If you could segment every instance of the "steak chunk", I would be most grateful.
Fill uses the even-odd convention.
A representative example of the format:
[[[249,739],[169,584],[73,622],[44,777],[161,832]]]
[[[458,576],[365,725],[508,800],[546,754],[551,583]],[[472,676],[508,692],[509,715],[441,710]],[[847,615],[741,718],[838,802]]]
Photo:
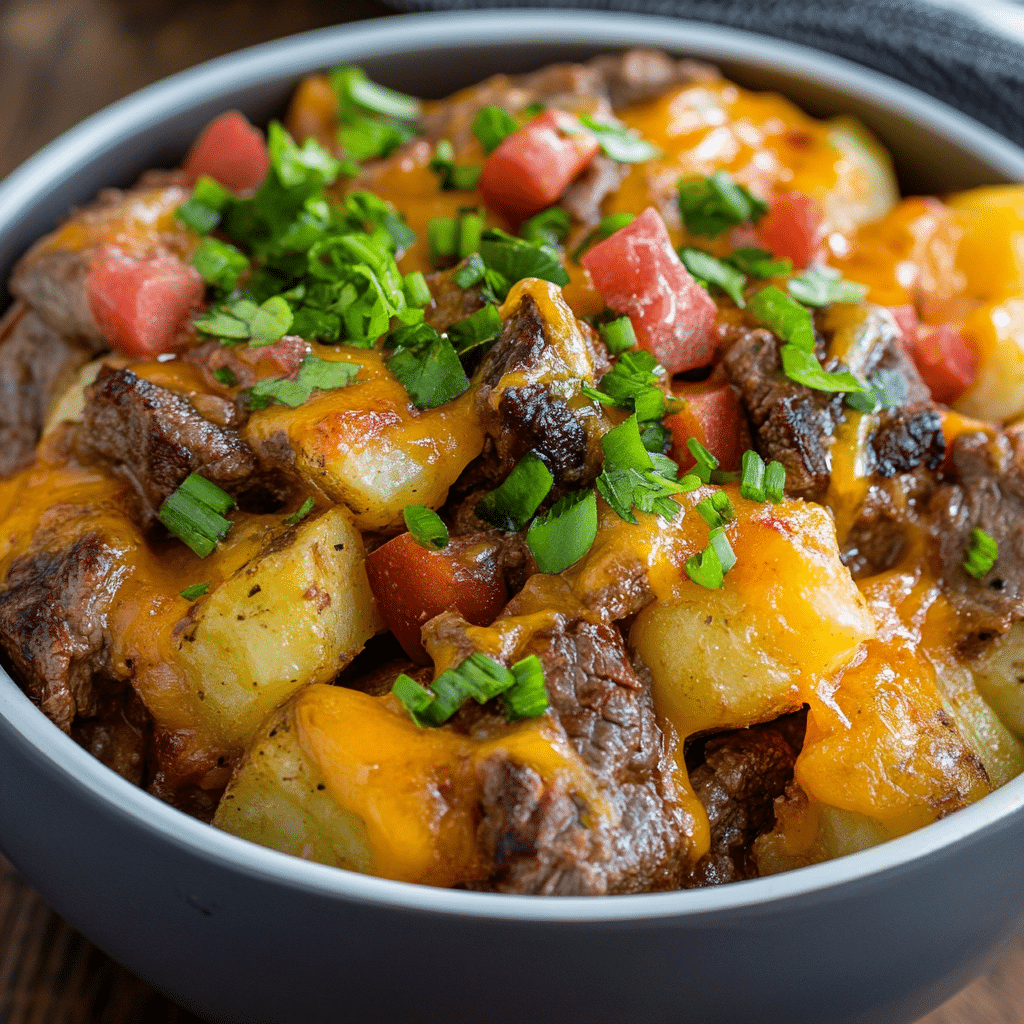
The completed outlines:
[[[131,484],[138,498],[140,521],[147,527],[154,523],[161,503],[194,471],[232,493],[246,487],[258,468],[255,454],[235,432],[215,425],[199,414],[187,400],[127,369],[115,370],[105,367],[87,392],[83,418],[76,435],[75,450],[84,461],[105,463]]]
[[[496,754],[482,767],[484,790],[478,839],[494,859],[495,871],[486,887],[505,892],[569,895],[639,892],[677,887],[687,864],[688,821],[678,802],[666,763],[664,737],[656,721],[650,691],[635,674],[617,628],[579,622],[535,635],[528,649],[542,660],[553,715],[557,718],[614,814],[596,814],[584,796],[571,790],[566,779],[547,785],[535,770]]]
[[[73,381],[78,370],[89,359],[90,353],[84,346],[64,338],[49,327],[32,311],[17,303],[0,322],[0,478],[9,476],[33,462],[35,449],[50,410],[64,391]]]
[[[508,318],[477,374],[481,384],[478,407],[493,442],[499,466],[495,476],[502,480],[529,450],[543,459],[555,478],[556,491],[574,488],[597,475],[601,459],[599,444],[593,442],[580,416],[568,406],[567,396],[579,391],[583,367],[592,372],[593,358],[582,330],[577,339],[550,339],[537,302],[528,293]],[[560,352],[558,342],[568,348],[574,342],[579,351]]]
[[[88,717],[99,713],[104,694],[103,680],[112,678],[109,659],[107,614],[120,581],[127,570],[121,551],[96,533],[88,533],[64,545],[33,551],[14,560],[0,595],[0,640],[11,658],[27,693],[37,701],[46,715],[67,733],[76,714]]]
[[[792,777],[797,751],[782,726],[762,725],[714,736],[706,741],[704,763],[691,772],[691,783],[708,816],[711,832],[711,849],[696,864],[684,882],[687,887],[701,887],[756,877],[758,872],[751,846],[755,839],[774,824],[774,800],[783,795]]]
[[[86,285],[95,260],[110,255],[142,260],[165,258],[185,259],[195,244],[195,235],[174,219],[174,210],[189,198],[190,189],[176,185],[121,190],[105,189],[94,203],[75,212],[61,228],[36,243],[16,266],[9,285],[12,293],[34,309],[49,326],[66,337],[81,338],[95,353],[110,347],[110,338],[97,322]]]
[[[1022,428],[1012,428],[992,439],[981,432],[957,436],[951,450],[959,481],[938,487],[931,499],[932,533],[941,567],[941,582],[946,595],[959,613],[964,642],[967,646],[1005,632],[1012,623],[1024,617],[1024,440]],[[976,527],[984,531],[998,543],[998,559],[993,569],[980,580],[969,575],[962,565],[970,545],[970,534]]]
[[[728,378],[738,389],[752,427],[757,451],[766,461],[777,460],[786,468],[786,492],[813,501],[822,501],[828,488],[831,472],[830,448],[834,430],[842,415],[842,396],[813,390],[789,380],[783,373],[779,354],[780,342],[764,328],[739,328],[733,334],[722,364]]]

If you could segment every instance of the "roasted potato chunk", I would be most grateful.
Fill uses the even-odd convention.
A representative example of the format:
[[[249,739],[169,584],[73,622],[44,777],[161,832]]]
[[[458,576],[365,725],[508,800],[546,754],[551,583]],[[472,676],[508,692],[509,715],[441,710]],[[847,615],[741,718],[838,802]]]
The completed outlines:
[[[331,680],[361,649],[366,640],[378,630],[379,621],[364,569],[362,539],[344,510],[331,509],[301,521],[296,527],[282,526],[268,533],[258,554],[194,604],[188,627],[180,633],[174,658],[185,673],[202,725],[225,744],[244,743],[267,712],[305,683]]]

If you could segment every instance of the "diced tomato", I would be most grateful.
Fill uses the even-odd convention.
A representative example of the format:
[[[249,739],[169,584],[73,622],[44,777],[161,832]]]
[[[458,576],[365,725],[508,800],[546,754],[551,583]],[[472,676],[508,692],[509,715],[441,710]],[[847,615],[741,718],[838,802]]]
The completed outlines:
[[[973,383],[978,371],[978,355],[949,324],[929,325],[921,324],[912,306],[889,307],[904,336],[908,350],[922,378],[936,401],[949,405],[957,401]]]
[[[196,178],[203,175],[213,178],[232,191],[240,193],[250,193],[261,187],[269,169],[269,154],[262,132],[237,111],[229,111],[216,118],[205,128],[191,148],[183,163],[184,169]]]
[[[368,555],[366,561],[367,576],[381,614],[409,657],[422,664],[429,664],[431,660],[422,645],[420,637],[423,624],[436,615],[453,608],[472,624],[483,625],[491,623],[504,606],[507,596],[506,585],[492,551],[471,538],[453,538],[442,551],[431,551],[419,545],[408,532],[389,541]]]
[[[556,110],[549,110],[503,140],[486,161],[478,185],[481,195],[488,206],[516,219],[523,219],[555,203],[569,185],[584,169],[600,148],[596,138],[574,115]]]
[[[819,203],[807,195],[797,192],[775,194],[769,201],[770,211],[757,225],[757,236],[761,245],[779,257],[789,258],[797,269],[804,269],[823,260],[823,241],[824,213]]]
[[[752,446],[748,426],[736,391],[727,383],[707,382],[676,385],[673,390],[674,395],[687,401],[686,407],[678,413],[666,417],[664,421],[672,435],[672,447],[669,454],[685,472],[696,463],[687,447],[687,440],[692,436],[717,458],[721,469],[728,471],[740,470],[742,453]]]
[[[86,279],[86,290],[93,314],[100,328],[116,349],[128,355],[147,356],[169,351],[178,346],[185,326],[198,313],[205,289],[202,277],[194,268],[172,257],[138,260],[122,256],[112,256],[94,259]]]
[[[629,315],[639,346],[651,352],[671,374],[709,364],[715,349],[713,330],[718,308],[707,291],[692,278],[673,247],[663,220],[653,207],[649,207],[631,223],[587,251],[581,260],[606,304],[617,313]]]

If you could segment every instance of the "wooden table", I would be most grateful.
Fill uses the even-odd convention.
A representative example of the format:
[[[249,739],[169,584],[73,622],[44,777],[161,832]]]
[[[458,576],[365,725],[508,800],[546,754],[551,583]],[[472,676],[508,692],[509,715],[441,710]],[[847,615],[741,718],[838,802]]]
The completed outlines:
[[[197,0],[186,3],[155,0],[0,0],[0,178],[55,136],[108,103],[163,76],[232,50],[306,29],[393,13],[379,0]],[[199,1019],[165,999],[104,955],[51,911],[12,867],[0,858],[0,1024],[197,1024]],[[924,1020],[921,1024],[1024,1024],[1024,941],[990,973]]]

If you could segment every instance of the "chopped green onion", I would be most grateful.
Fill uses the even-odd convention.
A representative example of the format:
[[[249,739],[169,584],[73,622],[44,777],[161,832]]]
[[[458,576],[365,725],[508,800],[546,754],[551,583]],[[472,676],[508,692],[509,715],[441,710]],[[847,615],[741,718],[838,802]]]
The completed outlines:
[[[449,337],[456,346],[457,352],[461,355],[479,346],[488,344],[496,338],[501,330],[501,319],[497,307],[493,305],[486,305],[468,316],[450,325],[447,332]]]
[[[227,365],[214,370],[213,374],[216,379],[227,387],[231,388],[237,386],[238,381],[233,371]]]
[[[998,558],[998,542],[981,528],[976,528],[971,531],[966,559],[962,564],[967,572],[976,579],[981,579],[994,567]]]
[[[709,533],[709,547],[713,550],[718,559],[723,575],[729,572],[736,565],[736,557],[726,535],[724,528],[720,526],[711,529]]]
[[[211,583],[196,584],[188,587],[180,592],[180,596],[187,601],[194,601],[208,592]]]
[[[623,352],[615,366],[603,376],[597,389],[584,385],[581,390],[586,396],[606,404],[636,411],[638,419],[660,419],[665,409],[665,396],[658,384],[659,376],[665,371],[648,351],[639,349],[630,349]]]
[[[688,558],[685,563],[685,568],[688,576],[695,583],[709,590],[721,589],[724,582],[724,570],[715,544],[710,544],[700,554],[696,554]]]
[[[475,652],[456,668],[447,670],[435,679],[429,688],[421,685],[404,673],[397,676],[391,691],[401,701],[417,725],[438,727],[444,724],[471,698],[482,704],[500,695],[504,697],[506,714],[509,722],[542,715],[548,706],[542,665],[536,655],[529,655],[509,669],[483,653]]]
[[[783,370],[787,377],[795,382],[818,391],[842,393],[865,392],[867,389],[861,381],[849,371],[835,373],[827,372],[821,367],[812,351],[807,351],[792,344],[785,344],[780,349],[780,356]]]
[[[904,375],[897,369],[883,369],[876,372],[869,380],[870,388],[866,392],[848,394],[845,400],[845,404],[861,412],[873,413],[885,409],[897,408],[907,400],[909,389],[908,383]]]
[[[335,70],[332,75],[332,81],[343,103],[348,102],[366,111],[403,121],[415,121],[421,115],[422,105],[419,99],[396,91],[371,81],[363,70],[354,66],[347,66]]]
[[[247,404],[248,408],[254,410],[263,409],[274,403],[296,408],[308,402],[314,390],[326,391],[335,390],[348,386],[355,380],[361,368],[361,364],[343,361],[324,360],[309,353],[301,365],[296,380],[291,380],[286,377],[258,381],[251,390]]]
[[[560,245],[564,242],[571,225],[571,218],[567,211],[558,206],[552,206],[530,218],[521,225],[520,234],[523,239],[534,245],[546,244],[552,246]]]
[[[441,266],[452,261],[457,257],[459,246],[459,221],[454,218],[433,218],[428,225],[428,242],[431,259],[435,266]]]
[[[438,174],[442,191],[471,191],[475,189],[483,169],[475,165],[456,165],[454,150],[449,140],[442,139],[436,144],[434,153],[428,166]]]
[[[406,674],[402,673],[394,681],[391,692],[400,700],[415,722],[421,726],[431,724],[423,719],[423,715],[435,702],[434,694]]]
[[[753,316],[782,340],[812,354],[815,347],[814,325],[810,312],[772,284],[760,290],[749,300],[748,309]]]
[[[696,509],[698,513],[710,527],[715,528],[723,526],[736,519],[736,511],[726,492],[718,491],[696,503]]]
[[[604,467],[596,482],[597,489],[608,504],[619,517],[628,522],[636,524],[633,508],[671,520],[679,513],[679,505],[672,499],[672,495],[691,489],[686,481],[677,481],[677,465],[666,456],[648,450],[640,433],[636,414],[600,438],[604,455]]]
[[[761,502],[765,500],[764,486],[765,474],[765,463],[756,451],[749,449],[742,455],[740,490],[741,496],[746,499]]]
[[[596,495],[592,489],[586,488],[566,496],[556,503],[548,513],[534,520],[527,534],[527,543],[542,573],[556,574],[563,571],[583,557],[597,538],[597,514]]]
[[[788,291],[795,299],[809,306],[823,307],[836,303],[854,303],[862,301],[868,292],[867,286],[844,280],[838,271],[825,267],[807,270],[799,276],[791,279],[787,284]]]
[[[686,442],[688,450],[697,463],[689,472],[697,477],[705,484],[711,483],[711,474],[719,468],[719,460],[695,438],[691,437]]]
[[[772,461],[766,468],[764,480],[764,491],[766,499],[770,502],[776,504],[780,503],[784,500],[785,470],[784,466],[778,461]]]
[[[744,308],[745,304],[743,290],[746,284],[746,276],[737,269],[701,250],[684,246],[679,252],[682,262],[690,273],[704,286],[710,290],[710,285],[716,285],[729,295],[739,308]]]
[[[452,271],[452,281],[459,287],[465,290],[480,282],[484,277],[486,269],[482,258],[478,253],[474,252]]]
[[[461,395],[468,389],[469,383],[458,356],[450,340],[435,333],[434,339],[425,344],[414,347],[401,348],[386,363],[387,368],[406,389],[417,409],[423,410],[437,407]]]
[[[240,277],[248,268],[250,263],[249,258],[234,246],[206,236],[201,242],[193,254],[190,261],[203,278],[205,283],[228,293],[234,290]]]
[[[412,271],[403,278],[403,291],[410,306],[421,308],[428,306],[432,301],[432,295],[422,271]]]
[[[183,541],[200,557],[205,557],[213,551],[217,542],[224,539],[233,524],[221,514],[236,506],[235,500],[216,485],[195,473],[191,473],[175,491],[165,499],[158,512],[158,519],[169,531]]]
[[[183,223],[198,234],[205,235],[214,229],[220,222],[223,212],[232,199],[231,193],[218,182],[208,176],[202,176],[197,180],[190,198],[176,210],[176,216]]]
[[[458,236],[458,256],[463,259],[478,251],[485,224],[485,219],[477,214],[466,214],[459,219]]]
[[[769,251],[756,247],[743,247],[733,251],[728,258],[728,262],[745,274],[764,279],[775,277],[784,276],[791,273],[793,269],[792,262],[789,258],[776,258]]]
[[[573,259],[578,262],[582,254],[598,242],[606,239],[619,230],[629,225],[636,218],[633,214],[626,212],[619,212],[605,217],[585,236],[583,240],[573,253]]]
[[[251,345],[256,347],[272,344],[284,336],[292,325],[293,315],[288,302],[281,296],[275,296],[258,305],[249,299],[240,299],[212,307],[194,322],[197,329],[204,334],[231,340],[247,340]]]
[[[456,671],[462,678],[469,693],[480,705],[507,691],[515,684],[515,676],[513,671],[501,665],[485,654],[476,652],[463,661]]]
[[[441,518],[432,509],[420,504],[411,504],[406,506],[403,511],[403,516],[406,526],[416,543],[427,550],[438,551],[448,546],[450,538],[448,530]]]
[[[512,665],[511,671],[515,682],[503,693],[508,721],[516,721],[540,716],[548,709],[549,703],[543,667],[537,655],[532,654]]]
[[[640,437],[637,416],[634,415],[603,435],[600,440],[606,461],[624,469],[646,470],[653,467],[650,454],[644,446]]]
[[[768,205],[743,186],[734,181],[730,175],[723,171],[717,171],[709,177],[697,174],[682,177],[677,185],[681,215],[688,230],[694,234],[715,238],[726,230],[741,223],[757,221],[768,212]]]
[[[495,528],[509,532],[518,531],[530,520],[553,486],[552,474],[541,458],[533,452],[528,452],[517,463],[509,475],[497,489],[488,493],[476,506],[475,511],[477,516]]]
[[[637,346],[637,339],[630,318],[625,315],[611,321],[599,325],[599,331],[609,352],[613,355],[618,355]]]
[[[656,146],[644,139],[634,130],[622,125],[615,126],[599,122],[589,115],[582,115],[581,122],[594,133],[604,155],[619,163],[640,163],[660,156],[661,152]]]
[[[505,138],[519,130],[521,126],[519,121],[515,117],[496,105],[489,105],[481,108],[477,113],[472,123],[472,130],[483,146],[485,152],[489,154],[495,150]]]
[[[304,502],[300,508],[294,513],[283,520],[284,524],[291,526],[296,525],[312,511],[315,505],[314,499],[309,496]]]
[[[525,278],[534,277],[543,279],[560,286],[568,284],[570,279],[558,257],[550,250],[536,247],[525,241],[488,228],[484,233],[478,250],[488,268],[497,271],[511,284]]]

